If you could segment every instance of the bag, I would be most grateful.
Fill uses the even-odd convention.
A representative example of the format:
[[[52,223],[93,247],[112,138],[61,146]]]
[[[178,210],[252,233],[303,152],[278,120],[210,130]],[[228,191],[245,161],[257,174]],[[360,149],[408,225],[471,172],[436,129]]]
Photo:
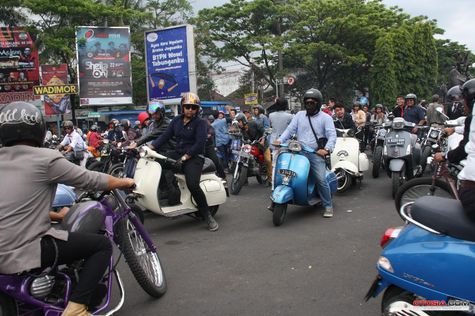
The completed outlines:
[[[309,121],[309,123],[313,133],[316,140],[317,146],[317,150],[321,149],[325,149],[326,143],[327,145],[328,140],[326,137],[318,138],[315,131],[313,126],[311,122],[310,116],[307,116]],[[329,154],[324,157],[324,158],[326,165],[329,170],[331,170],[331,158],[330,154]]]

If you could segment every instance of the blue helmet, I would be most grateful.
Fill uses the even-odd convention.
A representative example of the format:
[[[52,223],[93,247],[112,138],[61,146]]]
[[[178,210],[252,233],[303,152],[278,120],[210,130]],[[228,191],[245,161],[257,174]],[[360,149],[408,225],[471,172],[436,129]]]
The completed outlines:
[[[165,107],[163,103],[159,101],[153,101],[149,103],[147,111],[148,111],[148,113],[152,115],[158,111],[163,115],[165,112]]]

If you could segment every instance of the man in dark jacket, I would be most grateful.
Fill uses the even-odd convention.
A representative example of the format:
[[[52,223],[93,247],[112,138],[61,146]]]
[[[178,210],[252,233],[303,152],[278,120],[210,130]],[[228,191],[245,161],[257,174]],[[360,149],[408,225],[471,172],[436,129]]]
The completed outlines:
[[[147,111],[151,117],[151,122],[147,128],[146,131],[142,137],[135,141],[135,146],[140,146],[144,144],[152,141],[158,138],[168,128],[170,121],[165,115],[165,107],[162,103],[157,101],[149,104]],[[173,140],[161,148],[162,153],[163,152],[173,148]]]
[[[342,129],[352,129],[354,132],[356,129],[356,127],[352,118],[350,114],[345,112],[345,108],[343,104],[339,103],[335,105],[334,109],[335,113],[334,118],[334,122],[335,128]]]

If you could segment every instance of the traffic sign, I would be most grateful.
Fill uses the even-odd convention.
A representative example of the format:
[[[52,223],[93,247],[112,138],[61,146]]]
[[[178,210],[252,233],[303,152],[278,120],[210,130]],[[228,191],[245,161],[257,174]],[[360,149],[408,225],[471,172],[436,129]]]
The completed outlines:
[[[290,75],[287,79],[288,86],[289,85],[293,85],[295,82],[295,77],[291,76]]]
[[[88,118],[98,118],[100,117],[100,113],[98,112],[89,112],[88,114]]]

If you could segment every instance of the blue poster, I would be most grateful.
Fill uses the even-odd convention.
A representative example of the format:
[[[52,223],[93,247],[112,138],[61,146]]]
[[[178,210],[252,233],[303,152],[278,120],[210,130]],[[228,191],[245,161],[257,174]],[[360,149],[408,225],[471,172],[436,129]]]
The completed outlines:
[[[177,27],[151,31],[145,33],[146,60],[147,76],[148,101],[180,98],[182,93],[190,91],[189,55],[187,37],[187,25]]]

